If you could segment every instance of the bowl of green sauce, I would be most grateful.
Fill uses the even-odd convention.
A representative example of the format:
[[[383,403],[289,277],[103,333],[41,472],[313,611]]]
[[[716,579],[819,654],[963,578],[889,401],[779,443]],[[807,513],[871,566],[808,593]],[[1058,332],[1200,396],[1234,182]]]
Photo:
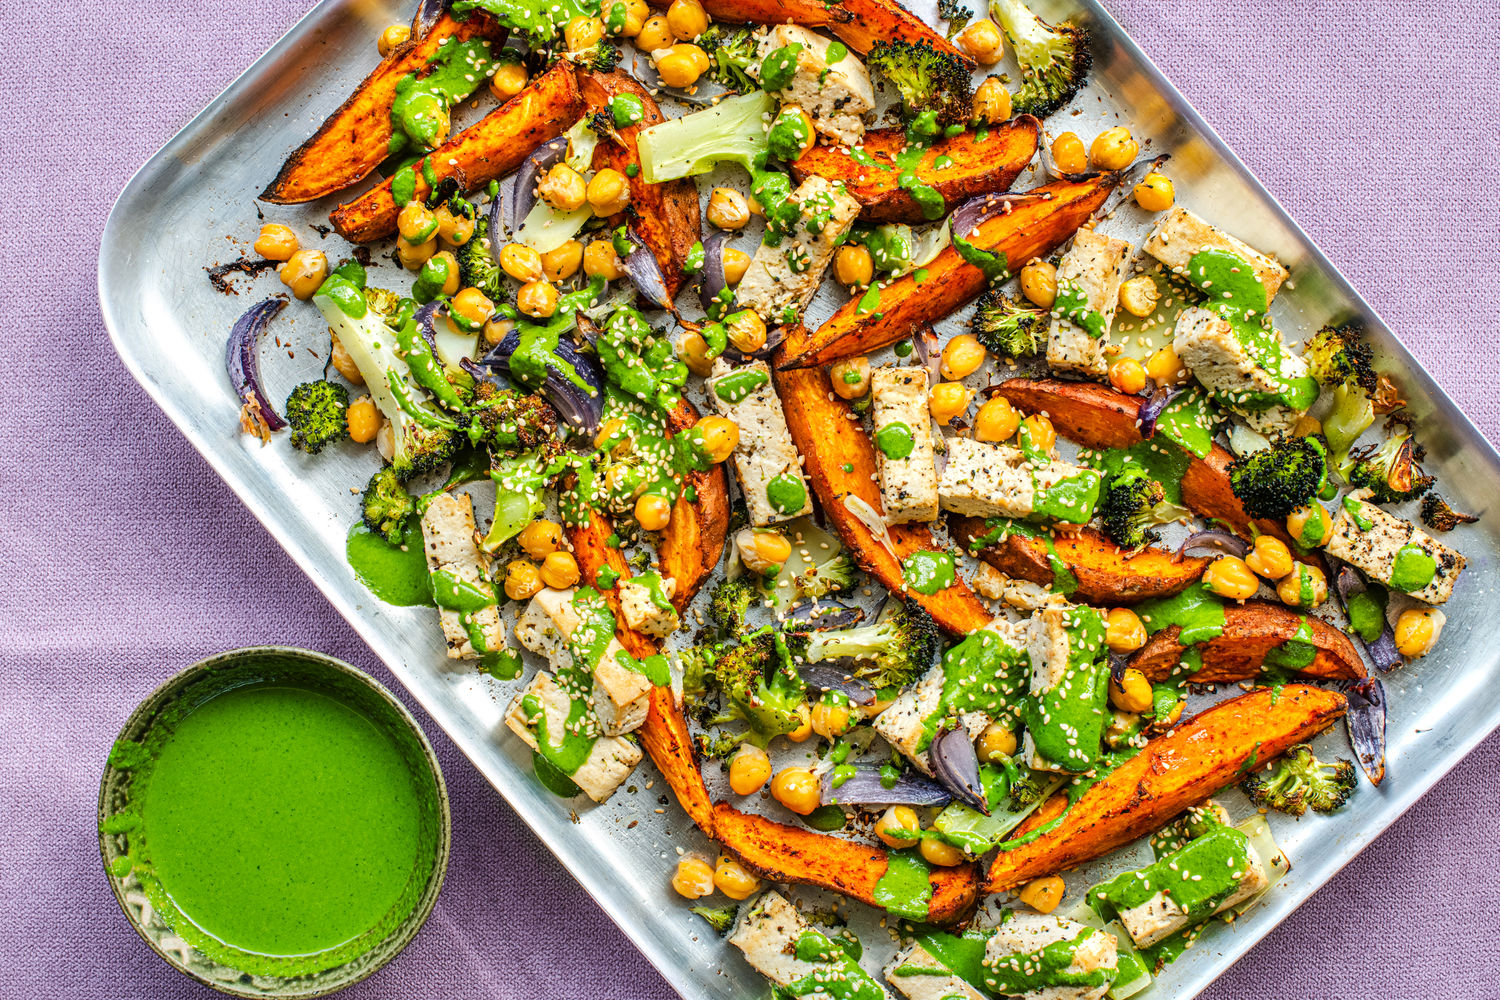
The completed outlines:
[[[284,647],[257,647],[226,652],[190,667],[160,687],[135,710],[113,746],[102,780],[99,807],[100,845],[104,866],[121,908],[146,943],[178,970],[221,992],[247,997],[317,997],[345,988],[391,961],[419,931],[437,901],[450,851],[450,818],[446,789],[433,750],[410,713],[377,681],[348,664],[316,652]]]

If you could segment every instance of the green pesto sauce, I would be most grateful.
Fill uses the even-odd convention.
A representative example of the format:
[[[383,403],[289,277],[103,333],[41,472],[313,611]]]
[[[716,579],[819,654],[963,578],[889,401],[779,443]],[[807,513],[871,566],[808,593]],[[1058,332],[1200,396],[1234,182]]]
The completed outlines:
[[[1312,664],[1316,657],[1317,648],[1308,618],[1303,616],[1294,635],[1280,645],[1268,651],[1262,665],[1262,671],[1271,675],[1282,671],[1293,672],[1303,670]]]
[[[1399,549],[1393,561],[1390,577],[1388,583],[1394,589],[1407,593],[1418,591],[1430,584],[1436,574],[1436,563],[1433,557],[1416,544],[1408,543]]]
[[[1297,539],[1298,544],[1304,548],[1310,549],[1321,545],[1327,536],[1329,523],[1321,516],[1307,518]]]
[[[1103,932],[1093,927],[1083,926],[1076,937],[1051,943],[1036,951],[1000,956],[985,962],[984,986],[990,991],[1011,996],[1030,994],[1051,987],[1095,988],[1112,982],[1117,971],[1113,968],[1100,968],[1081,973],[1068,971],[1081,947]]]
[[[351,526],[346,539],[346,559],[360,582],[381,601],[394,606],[430,606],[434,603],[420,526],[414,522],[404,531],[399,545],[392,545],[360,521]]]
[[[612,589],[619,579],[620,574],[609,566],[605,565],[600,567],[595,576],[595,586],[599,589],[603,590]]]
[[[782,111],[773,122],[767,136],[768,146],[772,155],[779,159],[790,162],[799,159],[804,149],[809,143],[812,137],[808,124],[809,120],[805,114],[794,109]]]
[[[1176,625],[1181,627],[1178,640],[1182,646],[1191,646],[1206,642],[1222,634],[1225,621],[1224,603],[1203,584],[1195,583],[1176,595],[1144,602],[1136,609],[1146,627],[1148,635]]]
[[[995,933],[994,927],[971,927],[957,935],[934,930],[919,936],[916,941],[948,970],[966,982],[978,988],[984,988],[984,971],[983,962],[986,946]],[[902,966],[892,971],[897,978],[923,973],[918,967]]]
[[[344,314],[355,320],[361,319],[368,313],[368,304],[360,285],[342,274],[334,273],[328,276],[319,287],[317,294],[334,302]]]
[[[910,456],[914,448],[915,437],[911,427],[903,421],[894,421],[880,428],[875,435],[875,443],[886,458],[894,460],[904,459]]]
[[[1090,336],[1097,340],[1105,336],[1105,318],[1103,313],[1089,308],[1087,293],[1074,282],[1066,281],[1059,284],[1052,311],[1053,316],[1072,323],[1088,332]]]
[[[946,210],[946,201],[939,190],[922,179],[918,172],[918,168],[933,143],[942,132],[937,125],[936,110],[928,109],[918,114],[908,127],[905,147],[894,157],[894,167],[898,171],[897,184],[915,201],[925,220],[931,221],[942,217]]]
[[[391,177],[391,191],[394,204],[399,208],[403,207],[416,198],[416,176],[417,172],[416,163],[400,167]]]
[[[872,313],[879,309],[881,302],[881,290],[878,284],[872,283],[857,302],[856,309],[856,315],[863,315]]]
[[[476,617],[481,611],[498,606],[499,600],[493,584],[487,581],[477,584],[461,579],[443,569],[430,573],[433,602],[440,608],[457,612],[470,644],[478,655],[481,669],[501,679],[513,679],[520,675],[521,661],[512,650],[490,647],[483,627],[477,622]]]
[[[919,551],[913,553],[902,562],[903,582],[907,588],[925,595],[932,595],[953,585],[955,578],[955,565],[953,557],[948,552]]]
[[[1356,526],[1362,531],[1370,531],[1374,526],[1374,521],[1364,511],[1364,503],[1346,495],[1342,502],[1344,508],[1350,515]]]
[[[1004,280],[1009,276],[1008,259],[1003,251],[996,250],[992,251],[981,249],[955,233],[953,237],[953,248],[966,263],[979,269],[989,283],[993,284]]]
[[[1157,421],[1157,436],[1165,438],[1200,458],[1205,458],[1212,451],[1214,434],[1218,423],[1218,418],[1206,393],[1195,385],[1176,397],[1160,414]]]
[[[1014,728],[1029,683],[1031,667],[1028,651],[1009,646],[994,630],[982,629],[973,633],[944,653],[941,662],[944,679],[938,707],[923,720],[923,733],[917,749],[925,750],[945,721],[954,720],[964,713],[977,712],[1008,728]]]
[[[1152,439],[1137,443],[1125,449],[1107,449],[1098,452],[1080,451],[1081,460],[1111,478],[1132,467],[1140,469],[1163,486],[1166,501],[1181,506],[1181,480],[1191,462],[1189,454],[1173,442]]]
[[[1064,478],[1044,488],[1036,484],[1037,472],[1033,469],[1034,492],[1032,517],[1078,524],[1084,524],[1092,518],[1101,487],[1102,478],[1097,471],[1085,468],[1075,475]]]
[[[1246,260],[1232,253],[1220,250],[1202,250],[1192,256],[1188,264],[1188,280],[1207,296],[1202,306],[1226,321],[1241,345],[1278,385],[1277,391],[1235,396],[1227,401],[1244,409],[1259,410],[1282,404],[1300,412],[1311,406],[1318,396],[1318,383],[1308,375],[1292,376],[1283,374],[1292,356],[1277,337],[1267,311],[1268,301],[1265,289],[1254,269]]]
[[[817,997],[829,1000],[887,1000],[885,990],[857,963],[858,946],[835,941],[813,929],[802,931],[794,947],[794,955],[798,960],[818,967],[807,975],[779,989],[794,997]]]
[[[1087,895],[1089,903],[1104,916],[1144,904],[1159,893],[1163,893],[1187,914],[1190,923],[1205,920],[1234,893],[1250,870],[1249,843],[1245,833],[1231,827],[1220,826],[1140,870],[1123,873],[1090,889]]]
[[[609,109],[614,122],[617,128],[624,128],[642,122],[644,117],[644,109],[642,101],[634,94],[621,94],[612,97],[609,103]]]
[[[875,903],[894,915],[914,920],[926,920],[933,891],[930,879],[930,867],[915,849],[887,851],[888,868],[875,885],[873,896]]]
[[[807,501],[806,487],[799,476],[784,473],[770,479],[766,487],[766,498],[773,509],[780,513],[792,513],[803,509]]]
[[[1060,769],[1076,773],[1091,770],[1100,756],[1102,736],[1106,724],[1105,711],[1109,671],[1104,652],[1105,623],[1102,614],[1090,608],[1078,607],[1068,610],[1064,623],[1070,639],[1067,662],[1058,681],[1027,700],[1023,712],[1025,725],[1037,754]]]
[[[774,92],[785,89],[792,81],[795,76],[797,67],[797,58],[803,47],[799,42],[776,48],[766,56],[761,64],[760,79],[763,89]]]
[[[398,82],[391,110],[392,133],[388,150],[389,155],[434,148],[449,126],[451,108],[474,93],[494,71],[489,41],[476,39],[457,41],[450,38],[442,43],[438,51],[429,61],[429,73],[419,79],[416,73],[409,73]]]
[[[738,404],[759,388],[769,382],[769,375],[763,369],[756,367],[748,367],[729,372],[714,381],[714,392],[722,400],[731,404]]]
[[[1351,595],[1346,602],[1350,627],[1366,643],[1374,642],[1382,633],[1387,625],[1384,595],[1372,588]]]
[[[314,689],[259,682],[233,688],[193,707],[153,735],[151,752],[132,777],[131,864],[157,909],[182,936],[205,953],[252,974],[301,975],[333,967],[359,956],[411,913],[432,871],[437,833],[437,790],[410,740],[342,700]]]
[[[831,42],[826,50],[824,58],[826,64],[831,66],[843,60],[848,54],[848,48],[841,42],[836,40]]]

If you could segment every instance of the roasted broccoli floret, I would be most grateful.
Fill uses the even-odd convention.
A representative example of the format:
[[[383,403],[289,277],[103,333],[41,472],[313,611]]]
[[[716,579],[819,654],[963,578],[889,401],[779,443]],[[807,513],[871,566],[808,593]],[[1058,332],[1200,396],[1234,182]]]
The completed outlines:
[[[723,935],[727,933],[737,917],[738,903],[731,903],[721,907],[711,907],[701,906],[691,908],[691,912],[701,917],[707,921],[717,934]]]
[[[505,299],[505,289],[502,283],[502,274],[491,241],[487,238],[488,220],[482,217],[476,220],[474,230],[470,239],[455,251],[459,266],[461,286],[479,288],[491,301],[500,302]]]
[[[847,629],[815,632],[806,637],[806,646],[799,645],[798,651],[808,663],[839,659],[858,661],[849,672],[852,676],[868,681],[879,689],[902,688],[916,681],[931,665],[940,645],[940,637],[934,620],[918,606],[906,605],[881,623]]]
[[[1302,350],[1303,358],[1307,362],[1310,374],[1323,386],[1356,385],[1367,391],[1376,389],[1378,375],[1373,367],[1373,353],[1363,340],[1361,328],[1351,323],[1336,327],[1327,325],[1305,343]]]
[[[488,447],[492,454],[508,455],[518,450],[528,451],[541,447],[555,437],[557,422],[556,413],[543,397],[500,387],[489,381],[476,381],[474,395],[470,408],[468,434],[472,443]]]
[[[1444,532],[1450,531],[1461,524],[1475,523],[1479,520],[1479,516],[1459,512],[1453,509],[1441,496],[1434,492],[1429,492],[1423,498],[1420,511],[1423,523],[1433,530]]]
[[[775,736],[792,732],[802,724],[798,709],[805,697],[806,688],[795,668],[780,636],[767,627],[748,636],[739,644],[718,649],[708,670],[721,696],[721,712],[705,722],[709,724],[744,721],[749,727],[742,739],[764,749]]]
[[[1371,490],[1373,503],[1394,504],[1416,499],[1427,493],[1435,483],[1434,477],[1422,473],[1419,464],[1426,451],[1413,437],[1409,429],[1396,430],[1390,427],[1391,432],[1386,441],[1355,455],[1353,464],[1346,477],[1352,486]]]
[[[293,446],[311,454],[317,454],[327,445],[341,440],[348,436],[347,412],[348,404],[348,391],[344,386],[324,380],[299,384],[288,397],[285,409]]]
[[[937,124],[942,127],[965,123],[973,116],[973,94],[970,73],[960,58],[951,52],[941,51],[925,40],[913,42],[898,39],[876,41],[866,57],[867,66],[878,71],[896,87],[902,99],[902,114],[909,120],[926,111],[935,112]]]
[[[568,465],[569,459],[558,442],[550,441],[535,450],[516,457],[494,462],[489,474],[496,486],[496,505],[491,525],[480,546],[486,553],[494,553],[505,542],[514,537],[545,510],[547,490]]]
[[[1324,488],[1328,479],[1327,448],[1321,439],[1311,437],[1290,437],[1235,460],[1228,470],[1232,490],[1252,517],[1280,520],[1314,500]]]
[[[1123,549],[1138,549],[1155,541],[1160,535],[1155,526],[1188,516],[1189,511],[1167,501],[1164,486],[1137,467],[1128,467],[1107,481],[1097,509],[1106,534]]]
[[[709,57],[711,64],[708,73],[709,78],[732,90],[747,93],[759,88],[759,82],[748,74],[749,68],[757,63],[758,39],[753,28],[715,23],[697,37],[696,43]]]
[[[1242,783],[1242,787],[1257,806],[1276,810],[1297,816],[1303,815],[1309,807],[1318,812],[1331,812],[1343,806],[1354,792],[1357,780],[1354,765],[1351,761],[1342,759],[1330,764],[1316,759],[1307,743],[1294,746],[1269,770],[1255,774]]]
[[[1013,811],[1019,811],[1037,802],[1046,796],[1052,786],[1050,776],[1023,767],[1009,785],[1009,808]]]
[[[741,634],[744,630],[747,611],[755,598],[755,589],[745,577],[733,580],[723,580],[713,589],[708,610],[709,620],[722,636],[729,637]]]
[[[416,511],[416,500],[403,486],[392,466],[385,466],[373,475],[365,488],[362,499],[362,520],[370,531],[380,535],[392,544],[399,544],[410,519]]]
[[[1038,353],[1046,343],[1049,320],[1048,311],[1024,303],[993,288],[981,295],[971,322],[971,332],[987,350],[1001,357],[1017,358],[1032,356]]]
[[[613,71],[621,59],[622,54],[619,48],[605,40],[601,40],[590,49],[585,52],[573,56],[574,62],[578,65],[600,73],[609,73]]]
[[[1092,59],[1087,29],[1069,21],[1053,27],[1035,16],[1021,0],[992,0],[991,14],[998,22],[1011,44],[1022,72],[1023,85],[1012,97],[1013,112],[1045,118],[1071,101],[1087,79]]]
[[[946,36],[951,40],[965,28],[974,15],[972,9],[961,0],[938,0],[938,16],[949,23]]]
[[[818,598],[837,592],[852,589],[858,576],[858,570],[846,553],[841,552],[825,562],[811,568],[807,573],[797,575],[794,580],[794,587],[799,598]]]

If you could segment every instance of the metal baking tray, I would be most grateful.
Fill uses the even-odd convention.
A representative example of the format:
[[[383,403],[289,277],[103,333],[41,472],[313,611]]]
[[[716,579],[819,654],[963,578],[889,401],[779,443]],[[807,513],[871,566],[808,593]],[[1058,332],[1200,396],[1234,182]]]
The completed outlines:
[[[102,312],[117,351],[131,373],[436,721],[661,973],[685,997],[746,998],[765,994],[766,984],[673,895],[667,883],[680,849],[709,849],[647,762],[606,806],[587,808],[552,797],[532,777],[529,751],[503,727],[500,716],[514,688],[448,662],[430,609],[384,606],[355,579],[344,558],[345,533],[358,515],[351,489],[374,469],[369,453],[350,447],[309,458],[280,441],[266,447],[238,431],[238,408],[223,369],[224,343],[232,321],[254,301],[282,288],[272,274],[236,279],[239,296],[220,294],[206,280],[204,266],[233,260],[246,250],[259,224],[254,198],[285,158],[373,66],[378,31],[410,14],[406,0],[324,0],[174,137],[131,180],[112,211],[102,240],[98,280]],[[1169,153],[1180,202],[1288,264],[1293,276],[1273,309],[1280,326],[1297,336],[1344,312],[1364,317],[1382,363],[1400,374],[1428,449],[1428,464],[1457,508],[1484,511],[1500,493],[1500,456],[1294,222],[1097,2],[1043,2],[1037,11],[1054,20],[1076,13],[1095,30],[1096,66],[1091,85],[1053,125],[1087,136],[1122,119],[1129,122],[1149,153]],[[1500,594],[1492,584],[1500,518],[1493,514],[1452,539],[1470,558],[1438,653],[1385,677],[1389,698],[1388,778],[1380,790],[1364,786],[1347,809],[1332,818],[1271,819],[1295,867],[1246,918],[1214,929],[1161,977],[1150,996],[1190,997],[1198,993],[1368,844],[1500,723]],[[262,347],[264,378],[276,400],[322,365],[327,330],[309,308],[283,312]],[[325,221],[334,199],[298,207],[264,206],[266,217],[305,232]],[[874,913],[855,905],[852,926],[865,938],[871,969],[891,952]],[[1134,208],[1123,207],[1100,228],[1139,244],[1148,223]],[[1069,879],[1071,892],[1138,859],[1126,850]],[[1342,749],[1341,727],[1321,737],[1329,753]],[[1244,798],[1233,792],[1225,798],[1238,819],[1249,810]],[[347,249],[332,237],[325,248],[333,259]],[[576,961],[590,961],[588,942],[579,941]],[[1033,175],[1019,179],[1018,190],[1041,181]],[[812,318],[832,308],[826,295]]]

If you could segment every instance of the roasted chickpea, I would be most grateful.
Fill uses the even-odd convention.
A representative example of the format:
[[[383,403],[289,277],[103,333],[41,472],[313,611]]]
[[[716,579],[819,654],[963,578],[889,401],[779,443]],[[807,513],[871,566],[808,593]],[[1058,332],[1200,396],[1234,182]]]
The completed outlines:
[[[441,204],[432,210],[437,223],[437,237],[445,247],[456,247],[464,244],[472,236],[473,228],[472,220],[461,214],[455,216],[447,204]],[[461,232],[460,223],[467,224],[467,228]]]
[[[538,183],[538,196],[558,212],[573,212],[582,207],[587,200],[587,187],[582,175],[565,163],[557,163],[552,166]]]
[[[321,251],[302,249],[295,251],[280,269],[280,279],[297,299],[305,301],[311,298],[322,284],[328,273],[328,264],[325,256]]]
[[[438,251],[424,264],[419,278],[438,287],[439,294],[452,296],[459,291],[460,277],[460,269],[453,253],[449,251]],[[441,276],[441,285],[437,283]]]
[[[510,599],[518,601],[529,599],[542,589],[542,582],[538,568],[534,562],[518,559],[508,563],[504,587],[504,591]]]
[[[929,393],[929,409],[935,420],[944,427],[966,411],[973,395],[973,391],[959,382],[944,382],[932,387]]]
[[[688,368],[693,373],[701,377],[708,377],[712,372],[714,360],[708,356],[709,347],[704,337],[698,331],[686,331],[677,343],[676,355]]]
[[[611,281],[622,277],[624,273],[622,264],[610,238],[592,240],[584,249],[583,260],[584,273],[590,277],[601,277]]]
[[[803,701],[796,710],[801,721],[797,727],[786,735],[788,740],[795,743],[802,743],[809,739],[812,734],[810,707]]]
[[[737,901],[744,900],[759,889],[761,882],[738,862],[728,858],[721,858],[714,872],[713,879],[714,885],[729,898]]]
[[[713,189],[710,195],[706,215],[709,222],[718,228],[731,231],[743,228],[751,218],[745,195],[733,188],[720,186]]]
[[[1251,551],[1245,558],[1246,565],[1259,576],[1272,581],[1279,581],[1293,571],[1293,558],[1287,545],[1272,535],[1261,535],[1256,538]]]
[[[470,287],[462,289],[455,294],[449,306],[450,324],[456,332],[475,332],[482,328],[494,311],[495,307],[492,301],[478,289]]]
[[[380,55],[386,57],[395,49],[404,44],[410,39],[410,26],[402,24],[392,24],[383,30],[377,41],[377,48]]]
[[[962,850],[934,837],[926,837],[921,840],[919,852],[923,858],[931,864],[941,867],[954,867],[964,862],[965,856]]]
[[[1135,669],[1127,669],[1119,681],[1111,680],[1109,686],[1110,701],[1117,708],[1128,713],[1141,714],[1149,711],[1154,703],[1152,687],[1142,671]]]
[[[735,540],[740,552],[741,561],[751,572],[763,575],[774,574],[790,558],[792,551],[791,543],[778,532],[768,529],[745,528],[736,533]]]
[[[708,29],[708,17],[698,0],[673,0],[666,13],[667,24],[675,37],[681,39],[694,39]]]
[[[489,86],[493,95],[502,101],[507,101],[525,89],[528,81],[526,68],[520,61],[504,61],[499,64],[490,79]]]
[[[1297,543],[1305,548],[1321,547],[1328,540],[1331,530],[1331,521],[1325,507],[1314,501],[1309,506],[1298,509],[1288,516],[1286,523],[1288,532]]]
[[[967,377],[977,371],[983,364],[987,356],[986,350],[972,334],[962,334],[952,338],[942,349],[940,367],[942,378],[956,381]]]
[[[542,260],[540,254],[533,248],[520,243],[509,243],[502,248],[499,255],[499,265],[506,274],[520,282],[530,282],[540,280],[544,275]]]
[[[1129,129],[1123,126],[1117,126],[1106,130],[1097,136],[1090,147],[1090,160],[1097,169],[1106,170],[1120,170],[1130,165],[1139,153],[1139,144],[1132,136]]]
[[[595,173],[586,186],[586,197],[596,216],[607,218],[624,211],[630,201],[630,193],[628,181],[624,174],[611,168],[603,168]]]
[[[1430,652],[1435,646],[1447,619],[1445,614],[1436,608],[1417,609],[1412,607],[1401,613],[1394,628],[1394,640],[1397,651],[1403,656],[1409,658],[1419,658]]]
[[[1145,366],[1147,373],[1159,387],[1177,385],[1187,380],[1188,373],[1174,347],[1169,343],[1156,351],[1148,358]]]
[[[1241,601],[1254,597],[1259,588],[1259,581],[1242,559],[1234,556],[1222,556],[1209,565],[1202,578],[1204,583],[1215,593],[1230,600]]]
[[[837,739],[849,731],[859,720],[859,713],[846,701],[824,698],[811,707],[811,720],[814,732],[831,741]]]
[[[300,248],[298,238],[288,226],[270,223],[262,226],[253,247],[254,251],[265,260],[286,261]]]
[[[400,236],[409,243],[416,245],[432,239],[438,234],[438,221],[433,211],[420,201],[413,200],[405,205],[398,214],[397,226]]]
[[[1004,396],[996,395],[985,401],[976,413],[973,430],[975,439],[980,441],[1001,442],[1008,440],[1015,434],[1020,424],[1021,416]]]
[[[636,501],[634,507],[634,515],[641,528],[648,531],[656,531],[663,530],[671,520],[672,506],[665,497],[645,492]]]
[[[917,839],[898,836],[902,832],[915,832],[921,829],[920,821],[916,813],[911,807],[903,805],[894,805],[887,808],[874,825],[874,832],[878,839],[893,849],[903,849],[912,847],[917,843]]]
[[[861,398],[869,391],[871,370],[868,358],[864,355],[835,362],[829,369],[830,382],[835,393],[842,398],[851,400]]]
[[[1318,418],[1309,413],[1304,413],[1299,416],[1293,426],[1291,432],[1293,436],[1306,437],[1322,433],[1322,423]]]
[[[361,396],[349,405],[346,416],[350,438],[357,443],[367,443],[374,439],[380,427],[382,417],[370,396]]]
[[[364,379],[352,357],[344,347],[337,337],[331,337],[331,345],[330,360],[337,372],[348,381],[356,385],[364,385]]]
[[[748,743],[744,743],[730,760],[729,771],[729,783],[735,794],[746,796],[756,793],[764,786],[771,774],[771,764],[767,751]]]
[[[1022,903],[1043,914],[1048,914],[1054,911],[1061,901],[1065,893],[1065,883],[1061,877],[1054,875],[1033,880],[1018,890],[1017,896]]]
[[[1133,652],[1145,645],[1147,638],[1145,626],[1136,612],[1128,608],[1113,608],[1108,612],[1107,619],[1106,644],[1110,651],[1121,654]]]
[[[865,287],[869,285],[873,277],[873,258],[868,248],[861,244],[845,244],[837,250],[834,260],[834,276],[840,283],[851,289]]]
[[[1120,357],[1109,366],[1108,375],[1111,385],[1120,392],[1131,395],[1137,394],[1143,391],[1147,382],[1147,375],[1144,367],[1136,358]]]
[[[650,15],[650,9],[645,0],[615,0],[606,7],[606,11],[613,11],[614,7],[623,3],[625,10],[622,24],[619,31],[620,36],[631,38],[638,36],[646,20]]]
[[[677,39],[673,33],[665,15],[657,14],[646,19],[636,37],[635,44],[637,48],[646,53],[653,53],[659,50],[669,48],[676,43]]]
[[[994,75],[985,79],[976,90],[973,102],[973,111],[975,120],[982,123],[1000,123],[1010,118],[1012,113],[1012,96],[1001,80]]]
[[[1175,188],[1171,179],[1162,174],[1154,172],[1146,175],[1133,189],[1134,198],[1141,209],[1151,212],[1161,212],[1171,208],[1175,200]]]
[[[1023,446],[1028,442],[1031,448],[1050,453],[1055,445],[1057,436],[1054,425],[1046,415],[1038,413],[1027,416],[1021,421],[1019,432],[1022,436]]]
[[[530,523],[519,533],[517,540],[523,551],[532,558],[540,561],[561,548],[563,532],[560,523],[547,519],[540,519]]]
[[[1057,268],[1049,262],[1038,260],[1026,264],[1022,269],[1020,276],[1020,287],[1024,296],[1035,305],[1049,310],[1055,302],[1057,291]]]
[[[673,889],[680,895],[688,899],[697,899],[711,894],[714,890],[714,870],[704,859],[694,856],[689,856],[681,859],[676,867],[671,882]]]
[[[564,29],[564,42],[569,53],[577,54],[586,52],[603,39],[605,29],[602,22],[598,17],[576,16],[569,20]]]
[[[1014,731],[997,723],[989,723],[976,740],[976,753],[982,763],[999,763],[1015,754],[1018,744]]]
[[[1122,282],[1118,295],[1118,303],[1128,313],[1139,318],[1147,318],[1155,311],[1159,300],[1159,289],[1154,279],[1147,275],[1139,275]]]
[[[723,416],[709,415],[699,419],[696,426],[701,436],[703,449],[711,461],[717,464],[727,460],[739,444],[739,428],[733,421]]]
[[[1165,714],[1158,715],[1150,724],[1148,728],[1152,732],[1165,732],[1174,727],[1181,718],[1185,708],[1185,700],[1180,698]]]
[[[485,343],[491,346],[495,346],[502,342],[507,335],[515,328],[515,321],[507,316],[495,315],[484,325],[483,334]]]
[[[542,270],[547,279],[555,283],[564,282],[577,273],[581,265],[584,251],[583,245],[578,240],[569,240],[557,248],[540,255]]]
[[[550,283],[543,280],[527,282],[518,290],[516,303],[517,307],[523,314],[536,318],[547,318],[555,313],[559,297],[556,287]]]
[[[699,59],[687,49],[697,47],[678,44],[672,46],[655,61],[655,67],[664,85],[678,89],[685,89],[693,87],[703,73]]]
[[[1322,570],[1315,566],[1304,563],[1296,563],[1294,569],[1277,584],[1276,590],[1278,597],[1283,603],[1296,608],[1307,610],[1320,606],[1327,598],[1327,580]]]
[[[989,18],[982,18],[970,22],[954,40],[956,45],[981,65],[990,66],[998,62],[1003,54],[1003,38],[997,25]]]
[[[771,781],[771,793],[774,799],[793,812],[802,815],[808,815],[819,807],[821,795],[818,778],[806,767],[795,766],[782,769]]]
[[[1054,139],[1051,146],[1052,160],[1058,171],[1067,174],[1076,174],[1086,172],[1088,165],[1085,147],[1077,134],[1072,132],[1064,132]]]
[[[410,271],[418,271],[437,251],[437,240],[435,236],[424,243],[416,244],[409,243],[404,237],[397,236],[397,250],[398,258],[404,268]]]
[[[752,310],[745,309],[737,312],[726,318],[725,325],[729,342],[741,352],[749,354],[759,350],[765,345],[767,338],[767,331],[764,321]]]
[[[742,251],[731,247],[724,250],[723,263],[726,282],[731,287],[737,286],[743,278],[751,262],[750,255]]]
[[[546,555],[540,569],[540,577],[547,587],[560,590],[575,586],[581,578],[580,568],[573,554],[565,551],[557,551]]]

